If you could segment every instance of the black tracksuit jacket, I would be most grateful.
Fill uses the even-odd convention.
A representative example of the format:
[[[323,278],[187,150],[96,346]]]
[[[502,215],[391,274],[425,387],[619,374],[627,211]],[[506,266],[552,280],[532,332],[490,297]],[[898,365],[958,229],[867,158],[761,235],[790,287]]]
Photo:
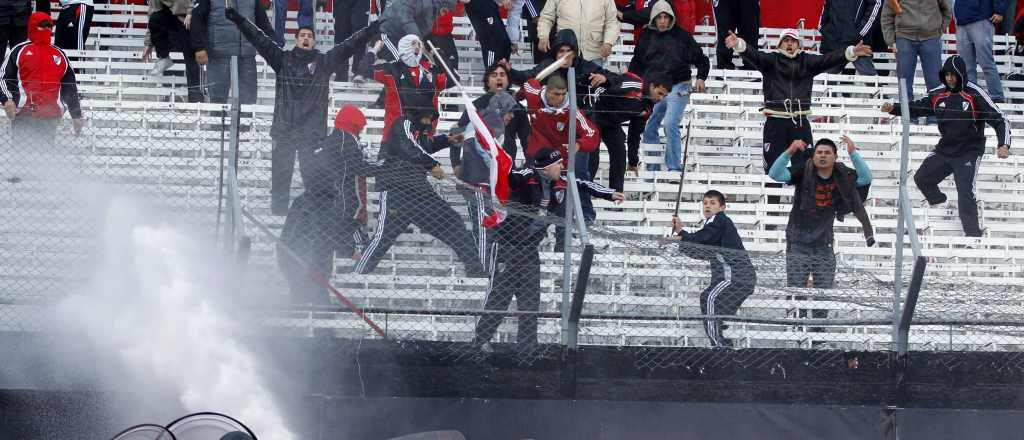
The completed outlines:
[[[297,48],[283,50],[267,35],[255,25],[242,17],[235,15],[229,17],[237,24],[241,32],[275,72],[275,108],[271,134],[275,139],[319,139],[327,134],[327,117],[330,92],[329,82],[332,74],[355,53],[365,46],[367,40],[374,35],[379,24],[373,24],[355,33],[343,42],[325,53]]]
[[[429,125],[424,125],[411,121],[404,116],[392,123],[390,137],[382,144],[377,158],[383,162],[383,167],[377,178],[378,190],[422,190],[433,191],[432,186],[425,180],[427,171],[440,164],[430,155],[450,146],[446,135],[433,136],[433,128]]]
[[[1009,123],[986,92],[978,85],[967,81],[965,63],[959,55],[947,58],[939,75],[943,85],[929,91],[928,95],[910,103],[910,117],[932,116],[936,117],[941,138],[935,148],[935,152],[948,156],[956,157],[968,153],[984,154],[986,139],[984,132],[985,123],[995,128],[999,146],[1010,145],[1011,140]],[[951,87],[946,83],[945,76],[949,71],[958,77],[958,87]],[[901,110],[900,104],[895,104],[891,114],[900,116]]]
[[[713,282],[729,279],[735,284],[752,286],[756,284],[756,273],[753,265],[732,220],[724,213],[718,213],[707,219],[702,229],[691,233],[681,230],[679,234],[681,238],[680,249],[687,256],[696,259],[707,260],[711,267]],[[703,246],[693,246],[698,244]]]
[[[645,76],[655,72],[660,72],[669,76],[674,84],[691,81],[691,66],[697,66],[697,78],[703,80],[707,79],[710,69],[710,61],[692,36],[685,30],[673,25],[669,30],[662,32],[648,27],[643,30],[634,50],[633,56],[629,64],[629,71]]]

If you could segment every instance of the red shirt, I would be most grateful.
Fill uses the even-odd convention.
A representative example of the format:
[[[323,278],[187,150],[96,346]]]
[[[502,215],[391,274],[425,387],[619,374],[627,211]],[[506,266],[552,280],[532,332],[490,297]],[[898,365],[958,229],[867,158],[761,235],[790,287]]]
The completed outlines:
[[[528,143],[527,157],[531,157],[543,148],[559,148],[563,157],[564,165],[568,166],[568,152],[566,147],[568,140],[568,133],[569,111],[567,104],[560,108],[549,107],[544,100],[545,88],[535,79],[529,79],[517,93],[517,99],[527,101],[527,108],[532,128]],[[599,133],[595,125],[577,110],[576,141],[580,146],[579,152],[589,153],[596,151],[600,142]]]
[[[449,11],[448,13],[441,15],[436,19],[432,28],[432,34],[441,36],[450,34],[453,30],[453,22],[455,16],[460,16],[464,14],[464,4],[460,1],[456,1],[456,6],[454,11]]]

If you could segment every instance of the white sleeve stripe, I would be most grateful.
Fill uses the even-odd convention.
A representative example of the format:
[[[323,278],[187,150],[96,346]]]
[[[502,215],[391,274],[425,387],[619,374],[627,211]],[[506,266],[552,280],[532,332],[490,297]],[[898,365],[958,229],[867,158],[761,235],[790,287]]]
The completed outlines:
[[[593,129],[588,124],[586,119],[583,114],[579,111],[577,111],[577,119],[581,127],[588,132],[588,135],[593,135],[594,133]]]
[[[422,151],[425,155],[430,156],[425,150],[417,141],[413,135],[410,129],[411,125],[410,121],[406,120],[403,125],[407,137],[412,141],[414,145]]]
[[[968,82],[967,87],[976,92],[987,102],[990,107],[992,107],[1002,120],[1004,125],[1004,143],[1009,146],[1011,139],[1010,124],[1004,114],[996,105],[987,92],[974,83]]]
[[[576,178],[577,183],[581,183],[589,188],[593,191],[600,193],[607,194],[611,194],[615,192],[613,189],[604,186],[591,181]]]
[[[29,43],[29,41],[25,41],[12,48],[8,53],[6,58],[3,62],[2,66],[0,66],[0,77],[5,75],[12,58],[20,58],[21,54],[21,48],[25,45]],[[7,99],[12,99],[13,97],[7,86],[7,82],[5,78],[0,78],[0,92],[2,92]],[[20,78],[15,78],[16,81],[20,82]],[[18,64],[17,59],[14,64]]]
[[[861,37],[866,36],[871,29],[873,23],[876,18],[879,11],[880,11],[881,7],[882,0],[876,0],[875,5],[868,20],[865,25],[860,32]]]

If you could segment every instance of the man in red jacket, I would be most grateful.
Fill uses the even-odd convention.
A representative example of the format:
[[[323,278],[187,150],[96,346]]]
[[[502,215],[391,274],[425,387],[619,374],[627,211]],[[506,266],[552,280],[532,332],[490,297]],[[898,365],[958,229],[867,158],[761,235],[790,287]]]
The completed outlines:
[[[15,139],[22,145],[34,147],[37,142],[53,146],[56,129],[66,107],[71,114],[75,135],[79,134],[83,125],[75,74],[64,52],[51,44],[53,22],[48,13],[36,12],[30,16],[28,24],[28,40],[14,47],[7,56],[0,68],[2,75],[0,82],[0,101],[7,116],[11,120]]]
[[[525,99],[532,129],[530,134],[526,156],[528,160],[543,148],[558,149],[562,154],[564,165],[568,167],[568,152],[567,148],[568,138],[569,114],[567,94],[568,88],[565,79],[553,74],[547,79],[546,86],[542,86],[538,80],[530,79],[525,83],[516,96],[519,101]],[[576,152],[589,153],[597,151],[600,140],[596,126],[577,109],[576,116]],[[576,172],[583,176],[587,174],[587,162],[577,160]]]

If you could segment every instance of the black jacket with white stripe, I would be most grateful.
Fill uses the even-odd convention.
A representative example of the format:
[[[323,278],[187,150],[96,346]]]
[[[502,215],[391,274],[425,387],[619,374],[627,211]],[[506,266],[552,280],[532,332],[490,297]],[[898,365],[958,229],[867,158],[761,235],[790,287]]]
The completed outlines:
[[[756,272],[734,224],[730,218],[723,212],[714,215],[707,219],[701,229],[695,232],[680,231],[681,242],[680,248],[685,255],[695,259],[708,260],[711,267],[713,281],[729,281],[738,285],[756,285]]]
[[[549,215],[560,217],[564,214],[567,185],[567,176],[563,173],[562,178],[557,181],[547,180],[538,172],[531,168],[510,170],[508,181],[510,192],[508,208],[508,216],[497,230],[497,241],[504,246],[523,247],[536,247],[546,235],[547,226],[557,221],[552,219],[544,219]],[[588,194],[611,201],[614,190],[591,181],[576,179],[577,187],[581,194]]]
[[[976,84],[966,80],[966,65],[962,57],[955,55],[947,58],[939,74],[943,85],[930,90],[928,95],[910,104],[909,112],[911,117],[936,116],[941,137],[935,148],[935,152],[950,157],[956,157],[968,153],[984,154],[986,139],[984,131],[986,123],[994,128],[998,141],[997,146],[1010,146],[1010,126],[1003,114],[985,91]],[[952,87],[944,80],[947,72],[954,74],[958,79],[956,87]],[[890,114],[901,115],[901,109],[899,104],[895,104]]]
[[[391,125],[389,138],[382,143],[378,156],[379,161],[383,161],[383,169],[378,173],[377,182],[380,190],[432,190],[431,185],[425,180],[427,172],[440,163],[430,156],[434,153],[450,146],[447,135],[433,136],[433,126],[412,121],[402,116]]]
[[[856,45],[860,40],[869,43],[872,27],[880,18],[880,13],[883,0],[827,0],[824,4],[819,26],[819,31],[822,36],[820,51],[824,53],[845,48],[850,45]]]

